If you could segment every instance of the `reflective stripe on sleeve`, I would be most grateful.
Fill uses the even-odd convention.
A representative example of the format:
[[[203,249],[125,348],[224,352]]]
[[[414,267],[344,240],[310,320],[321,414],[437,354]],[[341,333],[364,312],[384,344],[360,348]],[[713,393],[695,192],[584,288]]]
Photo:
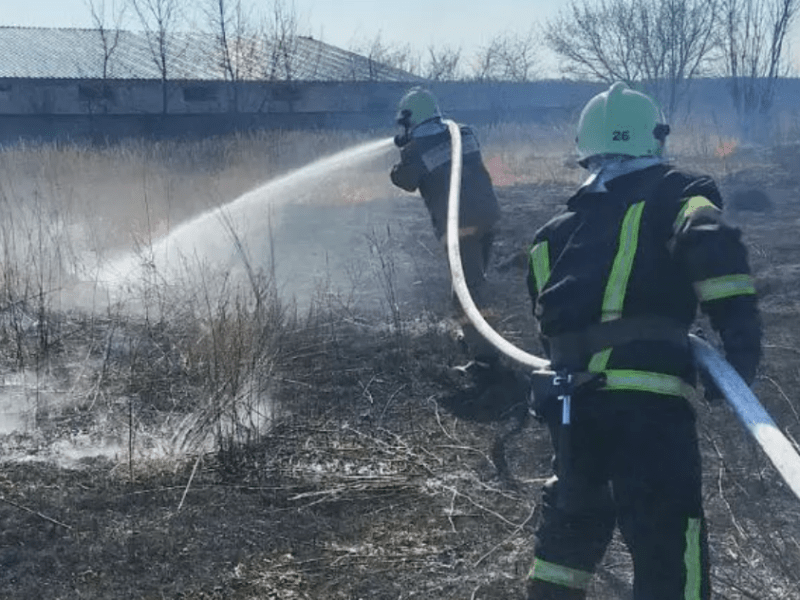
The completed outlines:
[[[694,215],[703,212],[714,215],[715,218],[721,213],[720,209],[713,204],[710,200],[702,196],[695,196],[685,199],[684,204],[679,213],[673,225],[673,233],[678,233],[689,219]]]
[[[533,274],[538,293],[541,293],[550,276],[549,244],[546,240],[535,245],[530,251],[530,268]]]
[[[602,308],[602,321],[614,320],[621,316],[628,283],[637,249],[640,225],[645,203],[641,201],[629,208],[623,221],[620,235],[619,246],[606,287]]]
[[[590,572],[583,571],[547,562],[537,557],[529,574],[529,579],[536,579],[574,589],[587,590],[593,574]]]
[[[701,600],[702,575],[701,552],[701,519],[691,518],[688,521],[686,533],[686,544],[684,554],[684,562],[686,573],[686,577],[684,593],[684,600]]]
[[[754,295],[756,292],[753,281],[751,276],[746,274],[734,274],[715,278],[711,278],[694,284],[695,293],[701,302],[705,302],[743,295]]]
[[[654,372],[630,370],[612,370],[605,371],[606,383],[602,389],[607,390],[623,390],[647,392],[680,397],[691,399],[695,393],[695,389],[678,376]]]
[[[606,368],[611,355],[612,350],[610,347],[593,355],[588,366],[588,371],[592,373],[598,373],[603,372]]]

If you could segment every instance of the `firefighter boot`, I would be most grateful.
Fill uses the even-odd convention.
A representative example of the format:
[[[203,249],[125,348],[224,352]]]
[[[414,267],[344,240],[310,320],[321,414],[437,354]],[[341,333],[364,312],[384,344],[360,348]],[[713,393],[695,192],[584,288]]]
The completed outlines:
[[[538,579],[528,579],[526,582],[526,593],[525,600],[585,600],[587,595],[586,590],[566,587]]]

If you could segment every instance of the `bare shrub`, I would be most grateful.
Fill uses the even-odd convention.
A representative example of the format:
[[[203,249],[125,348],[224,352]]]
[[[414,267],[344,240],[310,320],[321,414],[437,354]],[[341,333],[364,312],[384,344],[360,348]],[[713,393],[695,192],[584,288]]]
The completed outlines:
[[[772,106],[776,83],[779,78],[787,75],[789,66],[786,61],[787,36],[800,8],[798,0],[720,0],[719,47],[722,58],[722,73],[730,79],[730,93],[735,108],[743,118],[756,112],[766,113]]]
[[[698,0],[639,1],[623,0],[571,0],[567,10],[546,24],[544,32],[546,44],[563,60],[563,68],[567,73],[609,83],[619,80],[630,84],[639,83],[648,86],[662,104],[669,118],[675,110],[686,91],[687,84],[695,77],[703,72],[706,60],[713,48],[717,2],[702,2]]]

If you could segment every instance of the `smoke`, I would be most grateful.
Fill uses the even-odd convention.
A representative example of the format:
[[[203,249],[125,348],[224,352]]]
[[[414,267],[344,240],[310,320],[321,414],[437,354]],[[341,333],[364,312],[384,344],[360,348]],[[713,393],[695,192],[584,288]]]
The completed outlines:
[[[322,278],[344,286],[347,248],[352,232],[337,230],[343,220],[355,210],[364,210],[363,204],[392,194],[385,166],[375,164],[392,146],[391,137],[362,144],[314,162],[267,183],[218,208],[209,211],[180,225],[167,235],[152,242],[139,243],[135,249],[101,266],[96,279],[116,302],[124,301],[126,295],[146,284],[191,286],[202,282],[205,287],[223,279],[226,286],[244,283],[256,274],[272,277],[284,295],[302,300],[307,299]]]

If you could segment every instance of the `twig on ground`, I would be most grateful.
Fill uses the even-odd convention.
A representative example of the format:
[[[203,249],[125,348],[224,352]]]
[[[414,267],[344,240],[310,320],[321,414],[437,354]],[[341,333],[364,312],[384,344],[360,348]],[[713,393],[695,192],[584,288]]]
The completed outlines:
[[[436,254],[426,245],[420,240],[417,240],[420,246],[426,250],[430,256],[436,258]]]
[[[777,349],[789,351],[800,355],[800,349],[789,346],[772,344],[764,344],[763,347],[770,349]]]
[[[528,516],[512,533],[478,559],[473,565],[474,568],[478,567],[481,563],[498,549],[509,541],[519,533],[533,517],[536,509],[536,504],[534,503]]]
[[[519,525],[514,523],[499,513],[484,506],[468,495],[458,491],[455,487],[445,486],[444,489],[450,490],[457,494],[461,495],[463,497],[477,508],[494,517],[506,524],[514,528],[520,527]]]
[[[453,533],[458,533],[454,522],[453,517],[455,513],[455,504],[458,493],[453,487],[453,492],[451,500],[451,504],[447,514]]]
[[[6,504],[23,511],[42,519],[55,525],[71,530],[73,529],[71,526],[54,519],[34,510],[9,500],[0,495],[0,501]]]
[[[394,399],[406,386],[406,384],[402,384],[390,397],[386,403],[380,416],[378,422],[381,423],[383,419],[388,408]]]
[[[377,377],[376,373],[371,378],[366,385],[362,384],[360,380],[358,382],[362,389],[362,395],[367,398],[371,405],[374,405],[374,399],[369,389],[370,385],[374,382]]]
[[[458,443],[462,442],[452,435],[443,425],[439,411],[438,403],[435,400],[433,396],[427,399],[432,402],[434,409],[434,411],[436,418],[438,424],[443,433],[450,439]]]
[[[744,589],[731,580],[712,573],[711,576],[712,578],[733,589],[743,596],[744,596],[753,600],[762,600],[761,596],[752,593]]]
[[[723,479],[724,473],[728,470],[721,451],[718,446],[715,440],[709,438],[721,464],[718,475],[718,490],[722,501],[729,513],[731,521],[741,538],[745,539],[746,535],[742,527],[738,523],[731,506],[725,495],[723,485]]]
[[[190,477],[184,490],[178,507],[176,512],[180,512],[192,483],[198,467],[202,458],[202,455],[199,455],[196,460],[191,473]]]
[[[723,488],[723,483],[724,467],[720,467],[718,477],[718,490],[723,503],[726,507],[730,516],[731,521],[740,537],[745,540],[746,535],[743,529],[739,524],[735,516],[731,506],[725,495]]]
[[[770,382],[777,390],[781,396],[786,402],[798,422],[800,422],[800,415],[790,399],[779,384],[774,379],[770,377],[765,375],[760,377]]]

